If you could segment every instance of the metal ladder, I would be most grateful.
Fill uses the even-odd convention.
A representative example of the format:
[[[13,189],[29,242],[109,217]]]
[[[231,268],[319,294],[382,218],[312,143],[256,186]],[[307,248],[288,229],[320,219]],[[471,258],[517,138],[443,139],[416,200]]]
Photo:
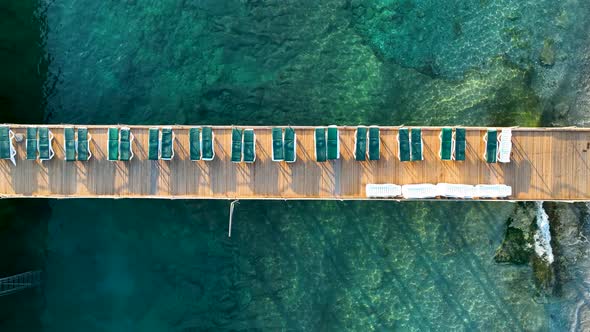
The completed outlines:
[[[41,282],[41,271],[29,271],[27,272],[3,278],[0,279],[0,296],[3,296],[15,293],[21,291],[25,289],[32,288],[39,286]]]

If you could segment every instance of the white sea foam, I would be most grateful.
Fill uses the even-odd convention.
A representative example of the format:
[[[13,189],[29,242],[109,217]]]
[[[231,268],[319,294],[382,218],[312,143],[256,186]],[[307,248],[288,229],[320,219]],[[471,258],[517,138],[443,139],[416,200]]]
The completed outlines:
[[[550,242],[551,242],[551,238],[550,229],[548,216],[544,209],[543,210],[542,202],[537,202],[536,221],[538,228],[534,236],[534,249],[536,254],[543,259],[549,264],[553,263],[554,259]]]

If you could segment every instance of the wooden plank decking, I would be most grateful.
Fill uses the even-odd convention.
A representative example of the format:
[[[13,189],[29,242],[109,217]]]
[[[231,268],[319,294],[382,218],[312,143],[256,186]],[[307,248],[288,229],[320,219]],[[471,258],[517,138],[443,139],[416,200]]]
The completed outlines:
[[[441,161],[438,155],[440,127],[422,127],[424,143],[424,161],[401,163],[397,157],[397,127],[381,127],[381,160],[360,162],[354,160],[354,139],[355,127],[340,127],[341,160],[315,163],[314,152],[313,127],[294,127],[297,134],[297,161],[291,164],[272,161],[271,127],[240,127],[255,129],[257,158],[254,164],[235,164],[230,161],[231,127],[214,125],[216,157],[213,161],[189,161],[188,126],[173,126],[176,136],[174,161],[148,161],[148,126],[130,126],[135,138],[133,145],[135,157],[131,162],[112,162],[107,160],[107,126],[87,126],[93,139],[90,146],[93,156],[88,162],[64,162],[63,126],[48,125],[55,136],[52,146],[56,154],[52,160],[44,162],[25,160],[25,141],[17,143],[17,166],[7,160],[0,160],[0,197],[34,197],[73,198],[90,197],[115,198],[294,199],[365,199],[365,183],[413,184],[418,183],[504,184],[512,186],[513,196],[509,200],[590,200],[590,129],[574,128],[513,128],[513,151],[512,162],[508,164],[487,164],[483,158],[485,148],[483,138],[486,128],[467,128],[466,162]],[[15,133],[25,135],[27,125],[9,125]]]

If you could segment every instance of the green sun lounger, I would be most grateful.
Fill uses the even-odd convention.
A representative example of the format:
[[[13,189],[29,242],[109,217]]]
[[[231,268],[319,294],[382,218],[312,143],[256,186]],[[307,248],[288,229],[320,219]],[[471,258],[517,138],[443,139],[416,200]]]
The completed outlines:
[[[75,132],[73,127],[68,127],[64,128],[64,140],[65,160],[68,161],[75,161],[76,159],[76,149]]]
[[[369,130],[369,160],[375,161],[380,159],[380,129],[377,127],[370,127]]]
[[[498,146],[497,137],[497,131],[494,129],[489,129],[487,132],[487,136],[486,151],[485,156],[486,162],[491,163],[495,163],[497,160],[497,144]]]
[[[242,130],[241,130],[237,128],[232,128],[232,144],[231,157],[231,161],[235,163],[238,163],[242,161],[242,146],[243,134]]]
[[[77,159],[81,161],[85,161],[89,160],[92,154],[91,153],[89,147],[90,138],[88,133],[88,129],[86,128],[77,128]]]
[[[398,149],[399,156],[398,156],[400,161],[404,162],[406,161],[410,161],[410,149],[409,130],[406,128],[400,128],[398,131],[398,139],[399,151]]]
[[[27,127],[26,142],[26,159],[29,160],[36,160],[37,158],[37,154],[38,150],[37,145],[37,141],[38,129],[35,127],[29,127],[28,129]]]
[[[120,128],[119,155],[119,159],[122,161],[128,161],[132,160],[134,155],[132,150],[132,146],[133,136],[129,128]]]
[[[324,162],[327,160],[326,141],[326,133],[325,128],[316,128],[315,131],[315,153],[316,161],[319,162]]]
[[[174,157],[174,134],[172,130],[172,128],[162,128],[161,133],[161,159],[164,160],[172,160]]]
[[[275,161],[281,161],[285,159],[284,147],[283,136],[283,132],[282,128],[273,128],[272,131],[272,160]]]
[[[200,134],[200,128],[191,128],[189,131],[190,160],[192,161],[196,161],[201,159]]]
[[[297,157],[296,154],[297,143],[295,130],[293,128],[287,127],[284,132],[284,153],[285,161],[289,163],[295,162]]]
[[[39,153],[39,160],[43,161],[52,159],[54,155],[53,150],[51,146],[51,142],[53,137],[48,128],[46,127],[40,127],[38,130],[38,144],[37,142]]]
[[[256,137],[253,129],[245,129],[243,132],[243,161],[247,163],[252,163],[256,160],[255,137]]]
[[[159,128],[150,128],[149,130],[148,145],[148,159],[151,160],[158,160],[159,158],[160,145],[159,136]]]
[[[368,128],[359,126],[356,130],[355,137],[355,160],[360,161],[364,161],[366,160],[367,138],[367,129]]]
[[[421,129],[419,128],[413,128],[411,131],[411,159],[412,161],[416,161],[423,160],[422,142]]]
[[[11,159],[12,163],[16,165],[15,157],[16,151],[13,145],[12,140],[14,138],[14,134],[10,130],[8,126],[0,126],[0,159]]]
[[[119,129],[115,127],[112,127],[108,129],[108,160],[111,161],[117,161],[119,158]]]
[[[213,160],[215,156],[214,145],[214,134],[211,127],[202,127],[201,144],[201,149],[202,157],[201,155],[202,160],[208,161]]]
[[[456,128],[455,131],[455,160],[458,161],[464,161],[465,159],[466,143],[466,133],[465,128]]]
[[[9,159],[10,157],[10,147],[9,128],[6,126],[0,126],[0,158],[3,159]]]
[[[452,160],[453,137],[452,128],[443,128],[441,129],[440,140],[440,145],[441,143],[440,152],[440,156],[441,160]]]
[[[338,128],[334,126],[330,126],[327,130],[327,159],[330,160],[334,160],[339,159],[340,155],[339,135]]]

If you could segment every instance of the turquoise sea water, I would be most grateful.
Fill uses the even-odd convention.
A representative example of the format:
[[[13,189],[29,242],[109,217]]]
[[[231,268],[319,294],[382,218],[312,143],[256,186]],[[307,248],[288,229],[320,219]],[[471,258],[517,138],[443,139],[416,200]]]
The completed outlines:
[[[523,1],[385,1],[128,0],[124,1],[67,0],[51,1],[8,1],[0,5],[2,58],[1,121],[64,123],[197,124],[422,124],[533,125],[574,123],[585,115],[574,106],[580,101],[572,92],[584,60],[590,4],[585,2]],[[3,275],[42,267],[46,278],[43,289],[0,299],[0,327],[8,331],[178,331],[226,330],[347,331],[435,330],[538,331],[569,329],[576,291],[546,297],[534,284],[530,266],[498,265],[492,258],[505,233],[505,222],[513,208],[511,203],[279,202],[242,201],[236,208],[232,238],[227,238],[229,201],[172,201],[44,200],[0,202]]]

